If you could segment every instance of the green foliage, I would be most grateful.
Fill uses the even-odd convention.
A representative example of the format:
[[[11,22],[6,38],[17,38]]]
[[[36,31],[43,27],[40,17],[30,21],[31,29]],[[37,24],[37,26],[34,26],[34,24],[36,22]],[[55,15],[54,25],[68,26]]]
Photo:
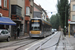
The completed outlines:
[[[60,24],[60,17],[57,13],[56,15],[52,15],[50,19],[50,22],[52,26],[52,28],[58,29]]]
[[[57,9],[58,7],[58,12],[60,16],[61,24],[62,28],[64,28],[65,24],[65,13],[66,15],[66,26],[68,26],[68,20],[69,12],[68,14],[69,10],[69,7],[68,0],[59,0],[61,1],[58,0]]]

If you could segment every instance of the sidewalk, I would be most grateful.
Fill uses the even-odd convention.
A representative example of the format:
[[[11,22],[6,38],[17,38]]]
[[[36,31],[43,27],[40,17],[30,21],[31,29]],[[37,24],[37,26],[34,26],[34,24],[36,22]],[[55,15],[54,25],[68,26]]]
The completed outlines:
[[[74,36],[70,35],[70,38],[67,34],[66,37],[63,35],[63,32],[61,32],[61,36],[60,41],[58,47],[58,49],[56,50],[75,50],[75,40]]]
[[[73,50],[75,50],[75,40],[74,36],[70,35],[70,38],[67,34],[66,36],[66,40],[67,38],[68,43],[70,43],[70,44],[73,48]]]
[[[29,37],[29,35],[26,35],[22,36],[19,37],[19,39],[17,36],[15,40],[14,37],[11,37],[10,41],[21,40]]]

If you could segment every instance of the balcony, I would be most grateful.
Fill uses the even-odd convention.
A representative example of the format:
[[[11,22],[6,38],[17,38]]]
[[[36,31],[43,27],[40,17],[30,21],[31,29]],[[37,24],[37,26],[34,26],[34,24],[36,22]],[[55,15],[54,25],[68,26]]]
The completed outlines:
[[[21,15],[22,8],[20,6],[16,5],[11,5],[11,19],[19,20],[23,20],[22,13]]]
[[[16,14],[12,14],[11,17],[12,20],[18,20],[16,21],[21,20],[22,22],[23,18],[23,17],[15,15]]]

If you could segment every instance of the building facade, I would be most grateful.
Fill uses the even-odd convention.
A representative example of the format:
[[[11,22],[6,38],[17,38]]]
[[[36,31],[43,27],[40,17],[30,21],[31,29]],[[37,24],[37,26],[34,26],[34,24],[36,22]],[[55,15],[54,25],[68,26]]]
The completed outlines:
[[[11,19],[17,24],[15,26],[11,26],[11,34],[13,37],[16,33],[17,35],[17,29],[19,26],[20,30],[20,34],[18,35],[22,36],[20,35],[24,35],[25,23],[24,19],[25,21],[25,0],[10,0],[10,13]]]
[[[30,0],[30,19],[33,18],[34,10],[34,0]]]
[[[33,10],[34,4],[33,5],[34,1],[35,0],[25,0],[25,33],[29,33],[29,22],[32,17],[33,19],[33,12],[34,8]]]
[[[36,4],[35,2],[34,5],[34,19],[35,17],[44,19],[45,21],[49,21],[49,19],[46,12],[41,6]]]
[[[29,22],[32,17],[33,19],[33,15],[34,11],[33,12],[34,8],[34,3],[33,5],[34,1],[35,0],[0,0],[0,14],[4,17],[8,17],[16,23],[16,25],[11,26],[13,25],[0,25],[0,27],[7,27],[11,33],[12,38],[16,33],[17,35],[17,29],[19,26],[20,30],[20,36],[25,35],[24,33],[28,33],[29,31]]]
[[[10,18],[9,13],[9,0],[0,0],[0,13],[2,17],[6,17]],[[6,28],[7,30],[9,27],[9,25],[0,25],[0,29]]]
[[[2,13],[2,16],[7,17],[9,17],[9,0],[0,0],[1,4],[0,2],[0,13]],[[5,12],[6,12],[6,13],[5,14]]]
[[[70,17],[70,22],[68,22],[70,26],[70,27],[69,30],[70,28],[70,32],[73,36],[74,35],[75,25],[75,0],[70,0],[70,15],[69,19]]]
[[[42,17],[42,10],[41,6],[40,6],[35,3],[34,4],[34,17],[32,18],[37,18],[35,17],[40,18]]]
[[[42,11],[42,20],[43,18],[46,22],[48,18],[46,17],[48,17],[46,12],[43,8]]]

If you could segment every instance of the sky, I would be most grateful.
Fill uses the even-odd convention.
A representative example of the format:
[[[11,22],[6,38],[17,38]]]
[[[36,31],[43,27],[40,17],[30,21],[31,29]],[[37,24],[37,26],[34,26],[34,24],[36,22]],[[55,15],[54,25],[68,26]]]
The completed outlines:
[[[41,5],[41,7],[45,10],[46,10],[47,13],[49,18],[53,15],[57,13],[57,0],[34,0],[34,1],[37,5]],[[52,11],[52,15],[51,13]]]

